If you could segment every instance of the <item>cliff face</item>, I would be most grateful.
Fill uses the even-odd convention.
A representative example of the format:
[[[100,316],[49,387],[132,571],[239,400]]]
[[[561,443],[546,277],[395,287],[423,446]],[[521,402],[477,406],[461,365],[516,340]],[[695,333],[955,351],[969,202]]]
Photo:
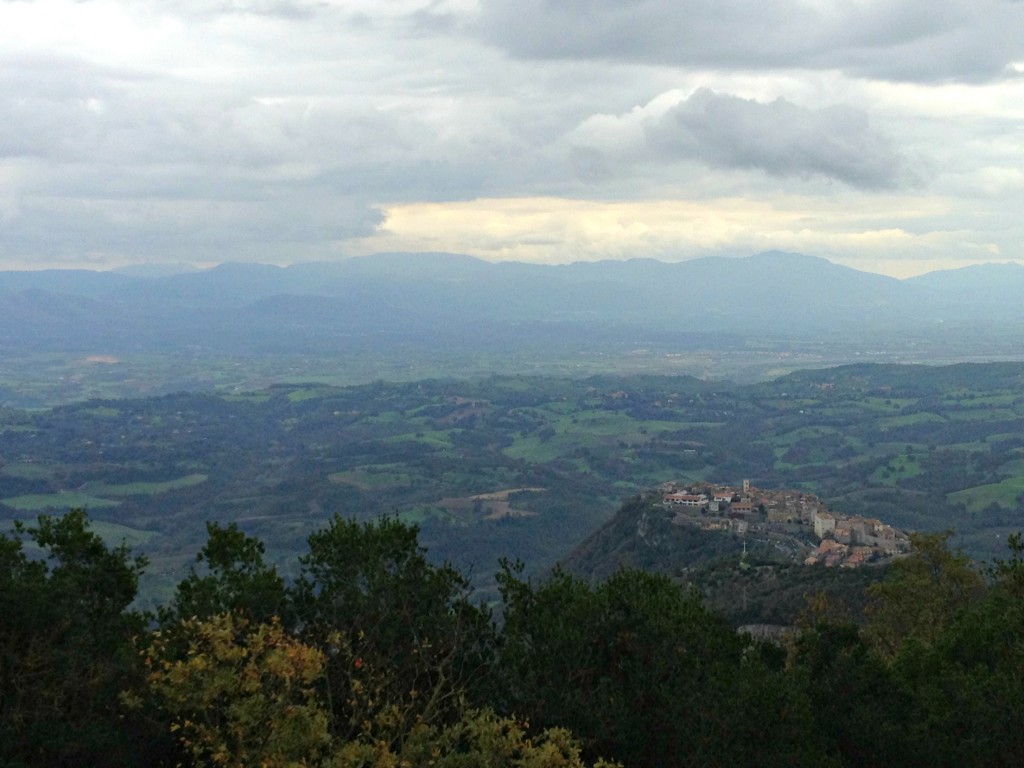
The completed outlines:
[[[561,564],[568,570],[590,580],[603,580],[620,568],[634,568],[656,573],[679,575],[698,565],[732,555],[738,560],[743,548],[742,538],[703,531],[671,523],[673,512],[662,507],[659,494],[647,493],[630,498],[613,517],[568,555]]]

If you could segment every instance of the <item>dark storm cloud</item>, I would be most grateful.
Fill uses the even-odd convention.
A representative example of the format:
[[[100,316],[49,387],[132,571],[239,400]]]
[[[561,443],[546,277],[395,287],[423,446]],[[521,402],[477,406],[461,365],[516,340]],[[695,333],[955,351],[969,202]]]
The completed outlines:
[[[483,0],[478,29],[483,38],[519,57],[545,59],[587,58],[669,65],[738,69],[791,68],[834,69],[857,75],[894,80],[925,81],[976,81],[1007,76],[1009,66],[1024,55],[1024,4],[1002,0],[891,0],[887,2],[801,2],[797,0],[643,0],[627,3],[616,0]]]
[[[701,89],[656,120],[649,121],[644,126],[648,149],[659,159],[697,159],[715,167],[755,168],[775,176],[824,176],[861,188],[879,188],[894,187],[904,180],[903,161],[884,137],[871,129],[867,114],[849,107],[836,106],[815,110],[807,109],[780,98],[767,104]]]

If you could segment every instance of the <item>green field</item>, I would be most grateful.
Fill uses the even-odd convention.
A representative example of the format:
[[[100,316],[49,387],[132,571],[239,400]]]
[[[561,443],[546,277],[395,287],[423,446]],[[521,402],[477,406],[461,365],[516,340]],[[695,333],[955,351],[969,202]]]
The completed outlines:
[[[72,404],[49,411],[0,409],[0,520],[84,505],[100,523],[155,533],[138,544],[155,565],[177,573],[204,543],[206,521],[236,522],[261,536],[280,557],[301,550],[304,536],[336,515],[362,520],[389,513],[422,525],[424,542],[436,556],[473,569],[487,587],[501,556],[522,556],[533,570],[550,566],[601,525],[626,497],[666,481],[739,484],[745,477],[760,488],[797,488],[816,493],[841,513],[869,515],[908,529],[955,529],[964,541],[998,545],[995,533],[1024,520],[1024,421],[1017,409],[1024,367],[986,366],[946,369],[863,365],[798,373],[776,381],[745,385],[663,376],[568,378],[505,376],[330,387],[314,379],[247,392],[172,393],[146,399]],[[516,502],[529,515],[500,521],[442,511],[442,502],[523,486],[549,489]],[[96,376],[110,374],[111,366],[87,369]]]
[[[116,417],[121,414],[117,409],[105,405],[89,408],[85,411],[91,415],[101,417],[107,417],[111,418]]]
[[[399,443],[414,442],[419,443],[436,448],[447,449],[453,447],[450,431],[445,430],[443,431],[432,431],[426,432],[406,433],[392,436],[387,438],[387,442],[392,443]]]
[[[289,392],[288,397],[289,401],[293,403],[297,403],[315,399],[321,395],[323,389],[316,387],[318,388],[309,388],[297,389]]]
[[[1020,416],[1014,410],[1010,409],[998,408],[973,407],[969,410],[958,410],[950,411],[947,415],[950,420],[965,421],[992,421],[1011,420]]]
[[[969,512],[979,512],[994,503],[1007,508],[1012,508],[1018,505],[1017,499],[1024,491],[1024,476],[1015,476],[998,483],[968,488],[949,494],[948,498],[953,503],[963,503],[967,508]]]
[[[785,448],[803,440],[820,437],[827,434],[837,434],[841,431],[832,427],[802,427],[786,433],[776,436],[773,441],[778,450],[784,452]]]
[[[383,465],[379,466],[366,466],[343,472],[333,473],[328,476],[331,482],[351,485],[362,490],[370,490],[408,486],[414,482],[414,475],[406,472],[396,471],[397,467],[393,465]]]
[[[905,415],[882,418],[877,421],[877,426],[884,430],[896,427],[902,427],[930,423],[943,422],[947,420],[944,416],[935,413],[927,412],[919,412]]]
[[[97,520],[92,520],[89,527],[108,544],[115,546],[123,543],[132,548],[147,544],[160,535],[157,531],[137,529],[114,523]]]
[[[873,484],[886,485],[896,485],[900,480],[917,476],[923,472],[921,465],[915,454],[915,459],[905,455],[899,455],[892,458],[883,466],[877,469],[868,477]]]
[[[89,492],[102,496],[117,496],[154,495],[195,486],[207,482],[208,476],[204,474],[197,473],[171,480],[160,482],[139,482],[116,485],[97,484],[88,488]]]
[[[54,466],[31,463],[15,463],[0,467],[0,475],[15,478],[31,480],[48,480],[54,477],[56,469]]]
[[[50,494],[30,494],[0,499],[0,503],[12,508],[22,511],[33,511],[56,510],[61,512],[71,509],[81,508],[88,509],[100,509],[116,507],[121,502],[101,498],[80,492],[61,492]]]

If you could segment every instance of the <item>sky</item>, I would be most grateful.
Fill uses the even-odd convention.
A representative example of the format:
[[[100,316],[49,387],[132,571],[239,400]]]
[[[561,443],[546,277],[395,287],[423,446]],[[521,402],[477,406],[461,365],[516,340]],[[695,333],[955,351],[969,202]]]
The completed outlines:
[[[550,263],[642,257],[673,261],[713,255],[742,256],[773,249],[803,252],[856,268],[900,277],[983,262],[1024,261],[1024,0],[282,0],[0,0],[0,269],[115,268],[129,264],[327,261],[384,251],[449,251],[487,259]]]

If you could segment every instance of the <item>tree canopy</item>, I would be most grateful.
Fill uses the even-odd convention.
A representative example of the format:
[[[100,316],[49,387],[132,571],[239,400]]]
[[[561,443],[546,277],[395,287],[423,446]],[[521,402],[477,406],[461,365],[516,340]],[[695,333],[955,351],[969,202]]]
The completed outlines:
[[[390,517],[364,524],[337,518],[310,537],[297,580],[289,585],[265,559],[262,542],[233,526],[209,525],[208,540],[168,604],[152,617],[131,608],[143,562],[123,546],[109,547],[91,529],[85,512],[42,518],[0,536],[0,763],[15,766],[269,766],[459,768],[482,765],[515,768],[582,768],[609,760],[627,766],[1016,766],[1024,749],[1024,541],[1011,536],[1009,556],[983,573],[939,536],[918,537],[918,548],[870,592],[871,614],[862,626],[819,610],[778,645],[740,634],[697,593],[664,576],[624,569],[595,584],[558,569],[544,579],[529,579],[512,563],[498,574],[502,597],[494,613],[475,602],[462,573],[428,558],[413,527]]]

